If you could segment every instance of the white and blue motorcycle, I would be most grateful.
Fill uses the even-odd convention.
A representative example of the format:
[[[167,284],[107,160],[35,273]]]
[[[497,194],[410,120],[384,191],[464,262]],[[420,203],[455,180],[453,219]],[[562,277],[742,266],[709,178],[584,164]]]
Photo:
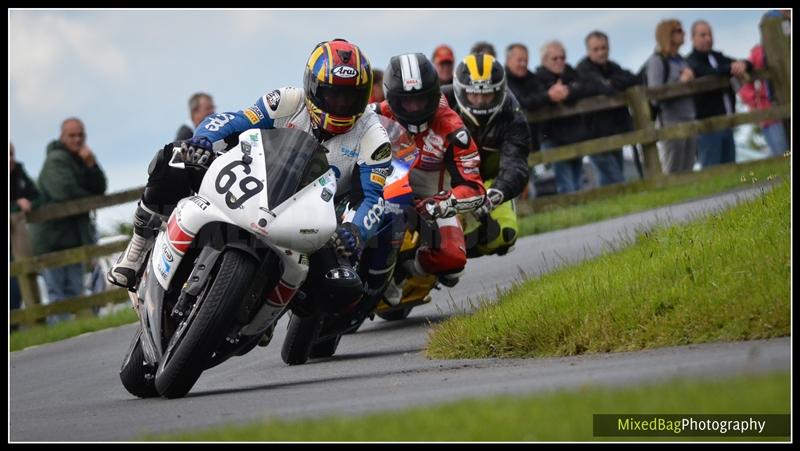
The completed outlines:
[[[308,275],[309,256],[327,243],[337,228],[334,200],[336,180],[325,155],[328,151],[310,135],[296,129],[252,130],[239,134],[239,144],[215,159],[205,174],[197,194],[181,200],[158,235],[135,293],[129,293],[141,324],[123,361],[120,376],[124,387],[134,396],[178,398],[186,395],[204,371],[234,356],[240,356],[252,350],[275,323]],[[170,165],[182,168],[180,153],[176,152]]]

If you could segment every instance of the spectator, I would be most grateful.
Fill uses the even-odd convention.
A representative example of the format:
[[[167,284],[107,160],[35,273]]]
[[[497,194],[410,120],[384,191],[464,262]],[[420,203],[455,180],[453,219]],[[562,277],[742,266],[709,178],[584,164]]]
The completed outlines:
[[[198,92],[191,96],[188,104],[190,113],[191,123],[183,124],[179,129],[176,136],[176,140],[183,140],[190,139],[193,135],[196,128],[207,116],[214,113],[216,108],[214,104],[213,99],[208,93]]]
[[[592,31],[585,39],[587,55],[576,67],[578,74],[586,78],[597,78],[602,84],[605,94],[614,94],[640,83],[639,77],[629,71],[622,68],[616,63],[609,60],[609,53],[610,49],[607,35],[599,31]],[[626,106],[616,109],[590,113],[587,117],[588,125],[593,139],[627,132],[632,130],[632,119]],[[624,181],[624,170],[622,149],[589,156],[590,160],[597,168],[599,183],[602,186]]]
[[[373,69],[373,83],[371,96],[368,103],[376,103],[382,102],[385,98],[383,91],[383,71],[379,69]]]
[[[96,161],[95,156],[86,143],[86,136],[83,123],[78,118],[69,118],[62,123],[60,139],[51,142],[47,148],[47,155],[39,177],[39,186],[41,191],[43,204],[54,204],[89,196],[103,194],[106,189],[106,177]],[[55,219],[32,225],[33,249],[36,255],[87,245],[93,242],[92,231],[89,213],[83,213],[63,218]],[[61,267],[44,269],[43,273],[51,303],[83,294],[83,278],[84,270],[82,262]],[[63,319],[69,315],[63,315],[53,319]]]
[[[600,93],[602,89],[598,80],[580,77],[572,67],[566,64],[566,52],[564,46],[558,41],[548,41],[541,49],[541,66],[537,68],[536,76],[542,84],[539,96],[546,95],[550,104],[561,104]],[[543,150],[590,139],[591,135],[584,115],[575,115],[562,118],[549,120],[540,124],[540,142]],[[567,193],[579,190],[581,186],[582,168],[582,157],[554,163],[557,192]]]
[[[470,51],[471,54],[475,54],[482,53],[488,54],[496,58],[496,52],[494,46],[490,43],[486,41],[477,41],[472,47]]]
[[[752,71],[752,63],[744,60],[735,60],[717,51],[712,50],[713,44],[713,37],[710,25],[705,20],[698,20],[692,24],[691,31],[692,35],[693,51],[687,58],[687,63],[697,77],[716,75],[732,76],[740,78]],[[735,143],[732,129],[728,128],[697,135],[697,145],[698,155],[702,168],[725,163],[735,162]],[[720,115],[735,114],[735,95],[733,90],[729,87],[722,89],[700,93],[693,96],[697,120]]]
[[[433,53],[431,59],[437,71],[441,85],[448,84],[452,84],[453,77],[454,61],[455,60],[453,50],[448,46],[443,44],[436,47]]]
[[[648,86],[656,86],[689,81],[694,78],[694,73],[678,51],[684,42],[684,32],[680,21],[673,19],[662,20],[657,26],[655,36],[657,44],[655,53],[646,61],[645,72]],[[657,142],[663,173],[670,174],[692,170],[696,156],[696,141],[695,137],[690,137]],[[659,102],[659,110],[656,122],[656,127],[663,127],[667,125],[695,120],[695,109],[693,99],[688,96],[669,99]]]
[[[506,49],[505,68],[508,88],[514,95],[525,112],[532,112],[548,104],[549,100],[544,89],[538,79],[528,68],[528,48],[522,43],[512,43]],[[528,122],[531,138],[531,152],[538,151],[540,147],[539,142],[539,133],[538,122]],[[527,190],[523,193],[522,198],[526,198],[527,192],[534,193],[534,171],[532,167]]]
[[[769,109],[773,103],[770,97],[770,91],[768,85],[768,80],[757,79],[745,84],[739,89],[738,93],[743,102],[752,110]],[[789,148],[783,123],[780,119],[762,121],[760,125],[765,139],[767,143],[772,156],[780,156]],[[749,60],[753,65],[754,69],[765,69],[765,61],[763,47],[759,44],[754,47],[751,51]]]
[[[30,212],[34,206],[38,204],[39,192],[35,184],[27,174],[22,164],[16,161],[14,146],[10,142],[9,153],[10,217],[10,226],[12,230],[19,227],[26,227],[24,215]],[[10,310],[21,308],[21,295],[17,277],[11,277],[10,282]],[[16,234],[12,231],[11,238],[13,242],[9,258],[10,262],[15,260],[12,252],[16,249],[19,253],[19,246],[25,246],[26,250],[31,245],[27,242],[20,243],[14,239]]]

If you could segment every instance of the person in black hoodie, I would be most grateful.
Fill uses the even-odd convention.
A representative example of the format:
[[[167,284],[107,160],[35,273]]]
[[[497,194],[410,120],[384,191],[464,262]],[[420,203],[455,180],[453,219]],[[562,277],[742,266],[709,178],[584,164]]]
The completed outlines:
[[[540,99],[546,96],[550,104],[570,103],[581,98],[603,93],[602,84],[594,77],[589,78],[581,76],[570,66],[566,62],[566,52],[563,44],[556,40],[545,43],[541,50],[541,65],[537,69],[535,75],[542,85],[538,95]],[[546,121],[540,124],[540,143],[543,150],[591,139],[591,132],[588,126],[585,115],[575,115]],[[554,168],[558,193],[567,193],[579,190],[581,186],[582,157],[554,163]]]
[[[736,77],[742,77],[753,69],[753,64],[745,60],[736,60],[713,50],[713,37],[710,25],[705,20],[698,20],[692,24],[691,28],[693,51],[687,58],[687,62],[697,77],[712,75],[730,75]],[[698,157],[703,168],[717,164],[735,162],[735,146],[732,128],[697,135]],[[696,119],[700,120],[709,117],[735,113],[735,95],[732,89],[728,87],[722,89],[700,93],[693,96],[696,113]]]
[[[580,61],[576,68],[579,75],[588,78],[594,77],[600,80],[604,94],[614,94],[625,90],[630,87],[641,83],[641,79],[629,71],[622,68],[616,63],[609,60],[609,46],[608,37],[605,33],[598,31],[592,31],[585,39],[587,56]],[[632,130],[632,119],[626,106],[614,109],[587,114],[588,126],[594,139],[626,132]],[[624,181],[622,149],[599,154],[591,155],[590,159],[597,169],[599,182],[601,186]]]
[[[9,156],[10,218],[10,227],[13,229],[17,227],[27,227],[23,216],[38,205],[39,196],[39,192],[35,184],[27,174],[22,164],[16,161],[14,146],[10,142]],[[19,309],[21,306],[21,294],[17,278],[13,277],[10,280],[10,296],[9,301],[11,310]],[[29,246],[29,243],[18,243],[15,239],[15,234],[11,233],[11,238],[14,242],[11,248],[11,252],[9,256],[9,261],[14,261],[13,250],[19,246]]]

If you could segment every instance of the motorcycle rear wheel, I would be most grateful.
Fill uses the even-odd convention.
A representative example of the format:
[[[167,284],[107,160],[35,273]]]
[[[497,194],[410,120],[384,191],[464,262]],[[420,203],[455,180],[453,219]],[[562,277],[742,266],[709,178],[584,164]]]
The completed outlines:
[[[139,326],[124,360],[119,374],[122,384],[129,393],[140,398],[148,398],[160,396],[155,387],[154,376],[152,368],[148,368],[145,361],[141,341],[142,328]]]

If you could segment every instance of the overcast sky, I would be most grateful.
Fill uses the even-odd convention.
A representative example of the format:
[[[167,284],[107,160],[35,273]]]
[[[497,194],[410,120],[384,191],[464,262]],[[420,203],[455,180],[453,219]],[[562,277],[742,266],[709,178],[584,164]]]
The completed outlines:
[[[430,53],[440,42],[451,45],[458,59],[465,56],[474,42],[485,39],[495,45],[502,63],[506,45],[519,41],[530,47],[530,70],[539,65],[539,46],[549,39],[560,39],[566,47],[568,63],[573,65],[585,55],[583,38],[597,28],[610,36],[611,59],[635,72],[653,50],[655,25],[664,18],[678,18],[687,32],[693,20],[704,19],[713,27],[716,49],[734,57],[746,57],[759,38],[758,22],[766,9],[739,10],[279,10],[10,10],[8,31],[9,111],[9,137],[30,176],[36,179],[44,161],[46,144],[58,137],[61,120],[76,115],[86,123],[89,144],[109,179],[109,193],[145,184],[146,168],[155,151],[174,138],[179,125],[188,121],[187,99],[196,91],[212,93],[219,111],[234,111],[250,105],[263,93],[287,85],[302,86],[303,65],[317,42],[341,36],[360,46],[376,68],[384,69],[392,55],[409,52]],[[130,222],[134,204],[99,210],[100,231],[108,231],[115,222]],[[689,33],[681,53],[691,52]]]

